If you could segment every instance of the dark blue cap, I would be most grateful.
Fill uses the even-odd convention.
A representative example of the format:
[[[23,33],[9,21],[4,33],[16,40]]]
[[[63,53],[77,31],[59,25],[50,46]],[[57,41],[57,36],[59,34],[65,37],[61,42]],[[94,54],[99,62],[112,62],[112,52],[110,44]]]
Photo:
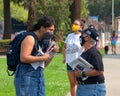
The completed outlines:
[[[99,39],[99,35],[96,29],[94,28],[86,28],[88,29],[84,30],[83,34],[84,33],[88,35],[93,39],[96,41],[100,40]]]

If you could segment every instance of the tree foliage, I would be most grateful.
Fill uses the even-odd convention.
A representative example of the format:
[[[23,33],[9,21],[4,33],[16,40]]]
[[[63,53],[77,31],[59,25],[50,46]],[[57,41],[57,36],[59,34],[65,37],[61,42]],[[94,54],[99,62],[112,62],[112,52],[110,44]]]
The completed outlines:
[[[27,22],[28,12],[23,6],[22,7],[20,3],[19,5],[12,2],[10,2],[10,3],[11,17],[14,18],[19,21]],[[2,17],[4,17],[3,10],[3,4],[2,0],[0,0],[0,20],[1,20],[5,19]]]
[[[35,8],[37,9],[35,9],[36,13],[36,19],[38,19],[43,16],[48,15],[50,15],[54,17],[56,22],[56,28],[57,32],[55,33],[60,34],[67,34],[68,30],[70,29],[70,25],[71,21],[69,17],[70,15],[71,14],[69,9],[70,5],[71,4],[72,4],[74,0],[11,0],[19,4],[19,3],[23,2],[21,3],[25,3],[22,5],[29,5],[29,2],[36,2]],[[86,0],[81,0],[82,2],[82,14],[81,14],[84,18],[88,16],[89,13],[87,9],[88,4],[87,4]]]
[[[41,17],[46,15],[50,15],[54,17],[56,22],[56,32],[55,30],[56,34],[57,34],[61,37],[69,32],[70,28],[71,21],[69,17],[70,17],[70,13],[71,14],[69,9],[70,5],[75,0],[10,0],[12,1],[11,4],[11,16],[18,20],[22,21],[27,22],[27,24],[31,26],[32,25],[36,22],[35,21]],[[87,6],[86,0],[79,0],[82,1],[82,17],[87,17],[88,13],[89,13],[86,9],[88,5]],[[34,19],[34,20],[32,19],[33,17]],[[25,10],[26,9],[28,10]]]
[[[82,9],[81,14],[81,18],[85,18],[84,19],[88,17],[89,13],[88,6],[88,2],[86,0],[82,0]]]
[[[16,19],[17,20],[25,22],[27,22],[28,15],[28,11],[24,9],[24,7],[20,5],[16,4],[12,2],[11,3],[11,17]]]
[[[49,15],[54,17],[56,22],[56,28],[58,32],[58,34],[62,34],[64,32],[65,34],[65,31],[68,31],[66,30],[70,28],[68,27],[70,23],[69,14],[70,16],[69,7],[68,0],[53,0],[55,1],[51,0],[41,0],[41,2],[39,2],[39,4],[37,8],[37,17],[40,18],[42,16]]]
[[[4,18],[3,13],[3,4],[2,0],[0,0],[0,20],[3,20],[3,16]]]
[[[89,0],[89,4],[88,8],[90,12],[91,17],[92,16],[97,16],[95,15],[99,16],[100,19],[104,20],[105,17],[107,17],[111,18],[112,14],[112,0]],[[120,0],[114,0],[115,2],[114,1],[115,9],[114,7],[115,16],[120,16],[120,12],[119,8],[120,4]]]
[[[90,15],[93,16],[99,16],[101,18],[104,16],[102,15],[106,13],[105,12],[103,9],[105,8],[105,0],[89,0],[89,6],[88,7],[90,11]]]

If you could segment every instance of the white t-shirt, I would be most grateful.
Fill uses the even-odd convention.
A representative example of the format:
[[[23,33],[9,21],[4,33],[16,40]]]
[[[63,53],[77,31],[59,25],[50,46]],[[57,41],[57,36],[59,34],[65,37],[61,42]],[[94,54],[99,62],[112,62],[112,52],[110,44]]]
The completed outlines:
[[[80,39],[79,39],[81,35],[82,34],[78,34],[70,33],[67,37],[65,41],[66,45],[66,63],[68,63],[68,64],[72,61],[79,57],[83,51],[84,50],[82,46],[81,48],[80,41]]]

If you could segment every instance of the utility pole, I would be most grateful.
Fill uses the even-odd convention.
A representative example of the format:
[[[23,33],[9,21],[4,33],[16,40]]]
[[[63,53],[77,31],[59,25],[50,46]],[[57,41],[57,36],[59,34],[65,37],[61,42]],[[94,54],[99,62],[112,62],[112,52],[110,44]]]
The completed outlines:
[[[112,33],[114,30],[114,0],[112,0]]]

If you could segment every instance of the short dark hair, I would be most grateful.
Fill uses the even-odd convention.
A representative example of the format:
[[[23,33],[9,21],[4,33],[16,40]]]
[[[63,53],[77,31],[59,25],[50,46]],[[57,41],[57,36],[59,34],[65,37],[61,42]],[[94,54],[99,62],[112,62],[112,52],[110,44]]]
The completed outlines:
[[[31,31],[35,31],[40,29],[41,25],[42,26],[46,28],[51,26],[54,25],[55,25],[55,21],[53,17],[49,16],[45,16],[41,18],[40,18],[37,23],[38,24],[33,25],[32,29],[31,30]]]

